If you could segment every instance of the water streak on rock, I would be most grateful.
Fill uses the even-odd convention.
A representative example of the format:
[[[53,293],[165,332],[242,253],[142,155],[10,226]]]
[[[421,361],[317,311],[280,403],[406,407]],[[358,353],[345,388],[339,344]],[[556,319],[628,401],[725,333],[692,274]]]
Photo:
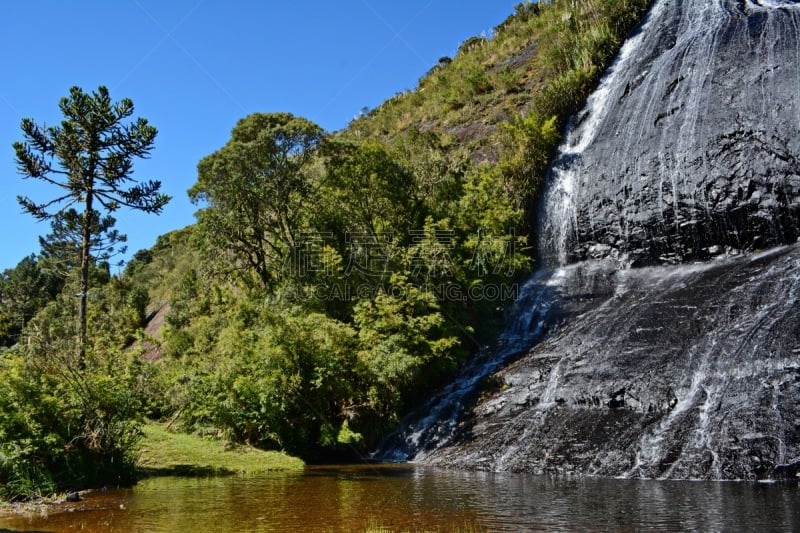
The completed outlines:
[[[626,44],[581,113],[574,118],[550,173],[540,228],[540,252],[547,265],[524,288],[498,348],[487,351],[452,384],[435,397],[389,441],[377,457],[462,468],[633,477],[725,479],[792,478],[800,474],[800,244],[794,244],[800,234],[800,2],[783,0],[657,0],[643,24]]]

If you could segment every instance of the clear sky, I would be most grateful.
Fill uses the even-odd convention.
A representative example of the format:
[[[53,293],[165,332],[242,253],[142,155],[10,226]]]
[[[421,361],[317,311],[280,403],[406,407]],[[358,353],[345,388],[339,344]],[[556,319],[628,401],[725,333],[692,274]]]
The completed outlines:
[[[237,120],[253,112],[287,111],[308,118],[331,132],[342,128],[365,107],[373,107],[400,91],[414,88],[419,78],[444,55],[453,56],[461,42],[473,35],[487,34],[513,11],[514,0],[308,0],[301,2],[269,0],[74,0],[39,0],[0,3],[0,158],[2,245],[0,249],[0,270],[12,267],[26,255],[39,251],[37,236],[49,233],[49,225],[22,213],[15,197],[26,195],[39,202],[52,198],[53,190],[17,175],[12,143],[23,138],[18,124],[24,116],[52,126],[60,121],[58,102],[74,84],[89,92],[105,84],[114,100],[131,97],[136,109],[134,116],[146,117],[159,131],[152,157],[134,165],[136,179],[161,179],[164,191],[174,197],[161,216],[116,212],[118,230],[128,235],[128,254],[153,245],[158,235],[193,223],[195,208],[187,199],[186,190],[195,182],[197,161],[224,145]]]

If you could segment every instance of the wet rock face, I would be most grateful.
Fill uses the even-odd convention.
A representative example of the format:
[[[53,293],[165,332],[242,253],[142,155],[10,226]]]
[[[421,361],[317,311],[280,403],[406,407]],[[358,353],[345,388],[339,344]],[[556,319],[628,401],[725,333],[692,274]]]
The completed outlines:
[[[655,478],[733,479],[800,478],[800,244],[794,244],[800,234],[800,2],[781,0],[656,0],[641,30],[626,42],[620,55],[566,135],[545,190],[539,247],[546,266],[524,287],[494,357],[474,365],[408,422],[375,457],[470,469]],[[757,255],[735,255],[781,244],[785,245]]]
[[[711,479],[796,478],[800,462],[800,246],[794,245],[757,256],[689,266],[649,268],[617,272],[613,295],[604,292],[583,301],[580,315],[493,378],[499,385],[476,402],[447,443],[425,456],[424,463],[458,468],[635,477]]]
[[[778,0],[658,0],[636,41],[618,62],[605,87],[601,105],[590,106],[577,118],[553,170],[552,181],[569,183],[551,189],[547,203],[569,204],[547,210],[543,233],[544,247],[562,263],[598,257],[615,257],[635,266],[683,262],[715,256],[729,249],[752,250],[795,241],[800,233],[800,38],[800,4]]]

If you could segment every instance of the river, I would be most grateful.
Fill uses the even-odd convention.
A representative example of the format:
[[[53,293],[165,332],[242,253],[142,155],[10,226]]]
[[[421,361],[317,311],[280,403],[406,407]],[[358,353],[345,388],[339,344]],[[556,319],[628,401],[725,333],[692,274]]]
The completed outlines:
[[[309,467],[299,473],[276,473],[259,477],[150,478],[129,489],[111,490],[88,494],[83,502],[56,506],[45,516],[0,516],[0,531],[167,532],[314,531],[621,531],[655,530],[660,531],[800,531],[800,487],[796,484],[775,484],[732,482],[695,482],[589,478],[560,478],[507,473],[463,472],[402,465]]]

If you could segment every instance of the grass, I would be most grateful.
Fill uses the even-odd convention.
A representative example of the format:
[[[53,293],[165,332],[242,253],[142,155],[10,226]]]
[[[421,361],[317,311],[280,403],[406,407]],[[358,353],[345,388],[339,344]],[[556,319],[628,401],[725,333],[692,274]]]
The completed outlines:
[[[142,426],[144,436],[138,447],[137,469],[145,476],[160,475],[193,475],[254,474],[273,471],[298,470],[303,468],[304,463],[299,459],[280,452],[263,451],[249,446],[231,446],[218,439],[213,439],[172,432],[167,430],[159,424],[150,422]]]
[[[355,119],[342,134],[351,136],[390,139],[411,126],[442,132],[455,132],[460,144],[469,146],[481,155],[478,160],[496,161],[501,155],[491,132],[496,130],[499,124],[511,121],[516,116],[535,112],[545,118],[556,115],[560,126],[566,122],[567,117],[578,110],[604,69],[609,65],[627,34],[641,19],[650,4],[651,0],[571,0],[535,4],[523,2],[517,6],[516,13],[495,28],[488,38],[472,38],[465,41],[452,59],[434,66],[420,81],[416,90],[399,93],[362,117]]]
[[[268,472],[301,470],[304,466],[304,461],[280,452],[264,451],[248,446],[228,446],[221,440],[201,437],[168,431],[160,423],[148,422],[142,428],[144,435],[138,446],[137,470],[140,477],[163,476],[200,476],[242,474],[256,474]],[[0,516],[21,514],[30,515],[46,515],[51,505],[63,503],[66,493],[58,493],[47,497],[38,497],[29,501],[12,503],[0,500]]]

